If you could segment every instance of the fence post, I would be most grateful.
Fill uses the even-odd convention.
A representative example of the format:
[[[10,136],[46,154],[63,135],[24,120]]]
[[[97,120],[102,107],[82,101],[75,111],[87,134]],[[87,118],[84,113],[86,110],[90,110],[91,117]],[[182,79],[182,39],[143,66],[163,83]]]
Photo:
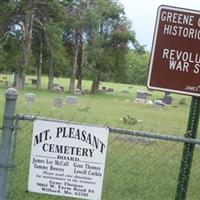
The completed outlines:
[[[9,167],[9,162],[10,150],[12,145],[11,143],[12,139],[12,135],[14,127],[15,110],[17,97],[18,95],[17,90],[13,88],[9,88],[5,93],[5,107],[3,119],[2,131],[2,135],[0,147],[0,200],[7,200],[7,195],[8,197],[7,190],[7,186]]]
[[[175,200],[185,200],[186,198],[187,191],[190,174],[192,163],[193,154],[194,150],[195,144],[193,144],[185,143],[184,146],[183,151],[182,158],[179,175],[176,192]],[[186,138],[190,138],[195,139],[197,134],[199,120],[200,112],[200,98],[198,97],[192,97],[188,122],[186,135],[185,136]]]

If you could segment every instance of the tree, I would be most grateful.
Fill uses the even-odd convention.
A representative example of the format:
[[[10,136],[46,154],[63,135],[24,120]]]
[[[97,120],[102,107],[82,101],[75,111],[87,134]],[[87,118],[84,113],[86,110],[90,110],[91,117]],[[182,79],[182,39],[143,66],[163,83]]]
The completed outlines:
[[[6,71],[5,64],[5,57],[6,55],[3,49],[2,45],[0,45],[0,72]]]
[[[109,0],[110,1],[102,0],[100,1],[95,1],[91,9],[87,12],[88,20],[87,40],[87,53],[88,61],[92,66],[93,70],[93,80],[91,88],[91,93],[97,93],[99,88],[99,84],[102,79],[109,78],[114,78],[114,80],[119,80],[125,72],[123,65],[125,62],[125,55],[128,49],[128,43],[131,41],[135,46],[136,42],[135,35],[131,28],[130,24],[124,15],[123,9],[120,4],[115,1]]]
[[[5,7],[8,11],[8,13],[6,13],[6,17],[2,17],[1,20],[1,25],[0,34],[3,35],[7,34],[7,33],[12,31],[13,27],[14,29],[17,25],[21,27],[21,37],[19,38],[21,43],[21,51],[22,51],[20,60],[20,64],[18,67],[17,72],[18,70],[16,81],[17,79],[16,86],[19,89],[23,89],[25,80],[25,74],[28,66],[29,58],[31,54],[31,45],[32,33],[32,29],[34,14],[35,2],[34,0],[24,1],[16,1],[12,0],[10,1],[4,1],[3,6],[4,9]]]
[[[37,30],[36,31],[39,35],[35,34],[34,36],[38,37],[36,41],[40,40],[39,45],[40,43],[40,53],[39,57],[40,63],[38,70],[38,84],[40,84],[41,71],[42,51],[42,42],[45,30],[45,24],[53,24],[52,22],[56,21],[58,23],[58,19],[61,15],[60,13],[62,9],[65,10],[63,5],[67,1],[63,1],[55,0],[54,1],[42,0],[16,1],[12,1],[6,2],[2,4],[4,7],[9,9],[9,13],[3,18],[0,17],[0,22],[2,25],[0,31],[1,36],[5,36],[7,32],[6,31],[10,32],[12,27],[16,26],[20,27],[21,34],[20,39],[21,54],[20,63],[17,70],[17,83],[16,87],[19,89],[23,89],[25,80],[25,75],[27,71],[28,67],[31,63],[31,52],[33,35],[33,31]],[[51,55],[50,58],[54,58]],[[42,16],[39,15],[42,13]]]
[[[128,54],[127,54],[126,58],[127,64],[126,62],[127,69],[126,74],[127,72],[127,78],[125,82],[125,83],[141,85],[145,85],[147,80],[147,74],[149,59],[149,53],[139,53],[133,50],[129,50]]]
[[[112,77],[113,78],[115,82],[123,82],[126,78],[126,64],[125,66],[126,60],[126,55],[128,51],[129,47],[129,45],[130,41],[134,46],[136,41],[135,37],[135,33],[131,30],[131,25],[129,21],[124,16],[119,18],[114,22],[113,29],[111,37],[111,41],[110,41],[109,45],[112,50],[113,54],[113,61],[115,64],[115,66],[113,70]]]
[[[3,0],[5,1],[1,1],[0,6],[0,42],[2,55],[2,59],[0,60],[4,60],[3,66],[4,65],[2,70],[8,70],[12,72],[16,71],[16,69],[19,65],[18,66],[19,60],[18,59],[20,58],[21,54],[19,51],[19,32],[17,32],[14,25],[15,23],[19,18],[17,14],[16,8],[18,4],[17,2],[13,1],[9,1]]]
[[[0,5],[0,41],[5,38],[10,31],[11,26],[17,18],[16,14],[16,10],[15,7],[16,3],[12,1],[2,0],[1,0]]]
[[[67,66],[69,62],[68,63],[68,58],[63,47],[63,44],[61,39],[62,31],[61,26],[62,28],[62,22],[64,18],[64,4],[63,6],[64,1],[60,2],[61,1],[54,1],[50,2],[46,0],[42,1],[39,1],[36,5],[35,13],[34,18],[34,29],[33,36],[34,42],[33,46],[34,54],[36,62],[37,70],[37,87],[39,88],[41,84],[42,67],[44,72],[48,73],[49,76],[48,89],[52,89],[54,76],[56,74],[58,77],[62,71],[63,73],[63,68]],[[46,63],[50,67],[44,68]]]
[[[32,52],[35,59],[36,70],[37,80],[37,84],[36,86],[38,90],[41,86],[41,82],[42,70],[44,63],[44,51],[46,51],[44,31],[42,27],[35,27],[33,34],[32,48]]]
[[[17,78],[17,83],[16,88],[19,89],[24,89],[26,71],[28,68],[30,58],[31,54],[31,44],[32,40],[33,22],[34,16],[35,2],[34,0],[30,0],[28,1],[20,1],[20,4],[19,8],[21,11],[21,18],[18,24],[21,28],[21,34],[22,32],[21,39],[21,47],[22,53],[20,65],[18,69]]]
[[[46,32],[45,36],[47,45],[47,55],[49,55],[47,62],[49,67],[48,68],[49,81],[48,82],[48,89],[52,89],[53,87],[53,82],[54,76],[58,77],[60,76],[64,76],[66,73],[67,69],[69,66],[69,57],[66,52],[63,45],[61,35],[62,30],[58,28],[56,24],[55,25],[51,25],[46,27]]]
[[[20,47],[20,43],[19,39],[21,34],[20,33],[20,32],[16,30],[12,30],[14,31],[9,33],[8,34],[5,41],[2,44],[3,54],[2,54],[4,57],[4,69],[6,72],[10,72],[14,73],[19,67],[19,61],[21,57],[21,51],[19,51]]]
[[[137,67],[130,67],[132,63],[126,64],[127,58],[126,54],[129,52],[129,44],[131,42],[137,57],[136,62],[140,64],[140,56],[145,53],[144,48],[139,44],[135,38],[135,34],[123,11],[123,7],[115,0],[97,0],[93,1],[89,0],[71,0],[67,1],[53,0],[38,0],[20,1],[11,0],[9,1],[2,1],[0,9],[4,14],[0,17],[0,50],[2,53],[0,59],[1,64],[5,62],[10,71],[17,71],[18,75],[17,88],[23,88],[25,79],[25,73],[30,72],[37,72],[37,87],[40,88],[42,73],[48,73],[49,77],[48,89],[52,89],[54,77],[70,74],[70,85],[69,90],[73,93],[75,86],[75,79],[78,79],[77,87],[82,89],[82,78],[85,75],[93,80],[91,88],[92,93],[98,92],[100,80],[113,80],[117,82],[121,82],[132,81],[130,75],[132,71]],[[5,59],[8,54],[12,55],[10,60]],[[71,72],[68,67],[71,66]]]
[[[88,8],[90,4],[90,0],[83,1],[79,0],[72,0],[66,8],[67,20],[68,23],[65,32],[65,38],[64,36],[65,43],[70,49],[71,54],[72,58],[72,66],[70,78],[69,92],[73,93],[73,92],[75,88],[75,79],[78,78],[78,82],[77,87],[82,90],[82,64],[83,48],[84,44],[83,43],[85,24],[84,14]]]
[[[107,1],[103,0],[104,1],[98,1],[92,2],[89,8],[86,12],[85,14],[85,18],[87,21],[86,38],[87,42],[86,45],[87,45],[86,49],[88,61],[88,63],[92,68],[93,76],[93,80],[91,88],[91,92],[94,93],[98,92],[99,88],[99,84],[102,77],[105,72],[109,73],[109,69],[110,57],[110,52],[106,50],[106,43],[109,41],[110,37],[110,32],[112,28],[113,27],[109,25],[112,24],[112,18],[116,13],[113,14],[112,9],[115,8],[115,4],[111,1]]]

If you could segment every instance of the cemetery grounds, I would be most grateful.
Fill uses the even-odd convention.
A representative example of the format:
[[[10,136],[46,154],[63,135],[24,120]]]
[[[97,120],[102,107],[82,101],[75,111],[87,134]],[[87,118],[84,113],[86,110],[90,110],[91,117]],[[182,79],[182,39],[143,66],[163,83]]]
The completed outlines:
[[[19,91],[17,103],[16,113],[25,114],[81,123],[85,124],[89,124],[149,132],[168,135],[183,136],[186,131],[190,101],[190,97],[181,95],[172,94],[173,102],[171,106],[167,106],[162,109],[158,109],[153,105],[135,102],[136,94],[138,90],[147,90],[145,86],[136,86],[132,85],[108,83],[102,82],[100,87],[113,88],[113,92],[100,93],[96,95],[82,94],[78,97],[77,105],[65,105],[58,107],[53,104],[54,99],[58,97],[64,100],[67,96],[72,96],[66,92],[68,85],[68,80],[61,78],[55,79],[55,83],[64,86],[64,92],[59,93],[46,90],[47,81],[47,77],[43,77],[42,84],[42,89],[38,90],[32,85],[30,81],[26,81],[26,86],[24,91]],[[182,152],[183,144],[174,142],[132,137],[118,134],[110,133],[102,195],[102,200],[169,200],[174,199]],[[16,166],[12,173],[13,177],[12,189],[13,191],[13,199],[38,199],[47,199],[51,200],[58,199],[58,197],[54,196],[31,193],[26,192],[29,164],[29,158],[31,142],[32,127],[32,123],[28,122],[20,122],[17,138],[16,161]],[[187,200],[196,200],[200,197],[199,190],[199,182],[200,178],[199,163],[199,154],[200,149],[196,147],[194,155],[191,175],[189,184]],[[0,92],[1,96],[0,101],[1,108],[0,119],[2,125],[4,105],[4,94],[8,86],[0,82]],[[152,95],[148,98],[153,101],[164,96],[164,92],[149,91]],[[35,101],[32,103],[26,103],[24,97],[25,93],[31,93],[35,94]],[[91,81],[83,81],[83,89],[90,89]],[[73,198],[59,197],[61,199],[67,199],[71,200]],[[26,80],[30,80],[35,77],[29,76]],[[128,90],[126,94],[122,93],[123,90]],[[200,130],[199,127],[197,139],[199,138]]]

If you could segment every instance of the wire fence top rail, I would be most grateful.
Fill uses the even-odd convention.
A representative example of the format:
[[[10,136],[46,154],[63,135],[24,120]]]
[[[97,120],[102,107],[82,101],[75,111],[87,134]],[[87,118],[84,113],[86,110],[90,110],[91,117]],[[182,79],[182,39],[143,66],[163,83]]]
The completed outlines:
[[[142,131],[132,130],[119,128],[115,128],[107,126],[108,127],[110,132],[115,133],[120,133],[120,134],[136,136],[148,138],[162,140],[172,141],[176,142],[192,144],[196,144],[200,145],[200,140],[198,139],[185,138],[185,137],[171,135],[163,134],[158,134],[150,132],[146,132]],[[68,123],[79,124],[81,123],[77,123],[79,122],[61,120],[36,116],[25,114],[16,114],[16,120],[35,121],[33,120],[39,119],[37,120],[42,120],[55,122]],[[82,123],[81,124],[86,125],[97,127],[101,126],[102,127],[106,127],[102,125],[100,125],[86,124]]]

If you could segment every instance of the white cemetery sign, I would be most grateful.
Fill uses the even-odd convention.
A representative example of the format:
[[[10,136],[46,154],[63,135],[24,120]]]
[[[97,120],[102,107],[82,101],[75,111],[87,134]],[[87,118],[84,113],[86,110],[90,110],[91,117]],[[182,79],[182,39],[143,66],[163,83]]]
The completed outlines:
[[[103,182],[104,170],[107,146],[107,142],[109,129],[105,128],[67,123],[56,122],[41,120],[35,120],[33,127],[32,146],[30,158],[30,164],[28,186],[28,191],[47,194],[80,198],[84,199],[99,200],[101,199],[102,186]]]

